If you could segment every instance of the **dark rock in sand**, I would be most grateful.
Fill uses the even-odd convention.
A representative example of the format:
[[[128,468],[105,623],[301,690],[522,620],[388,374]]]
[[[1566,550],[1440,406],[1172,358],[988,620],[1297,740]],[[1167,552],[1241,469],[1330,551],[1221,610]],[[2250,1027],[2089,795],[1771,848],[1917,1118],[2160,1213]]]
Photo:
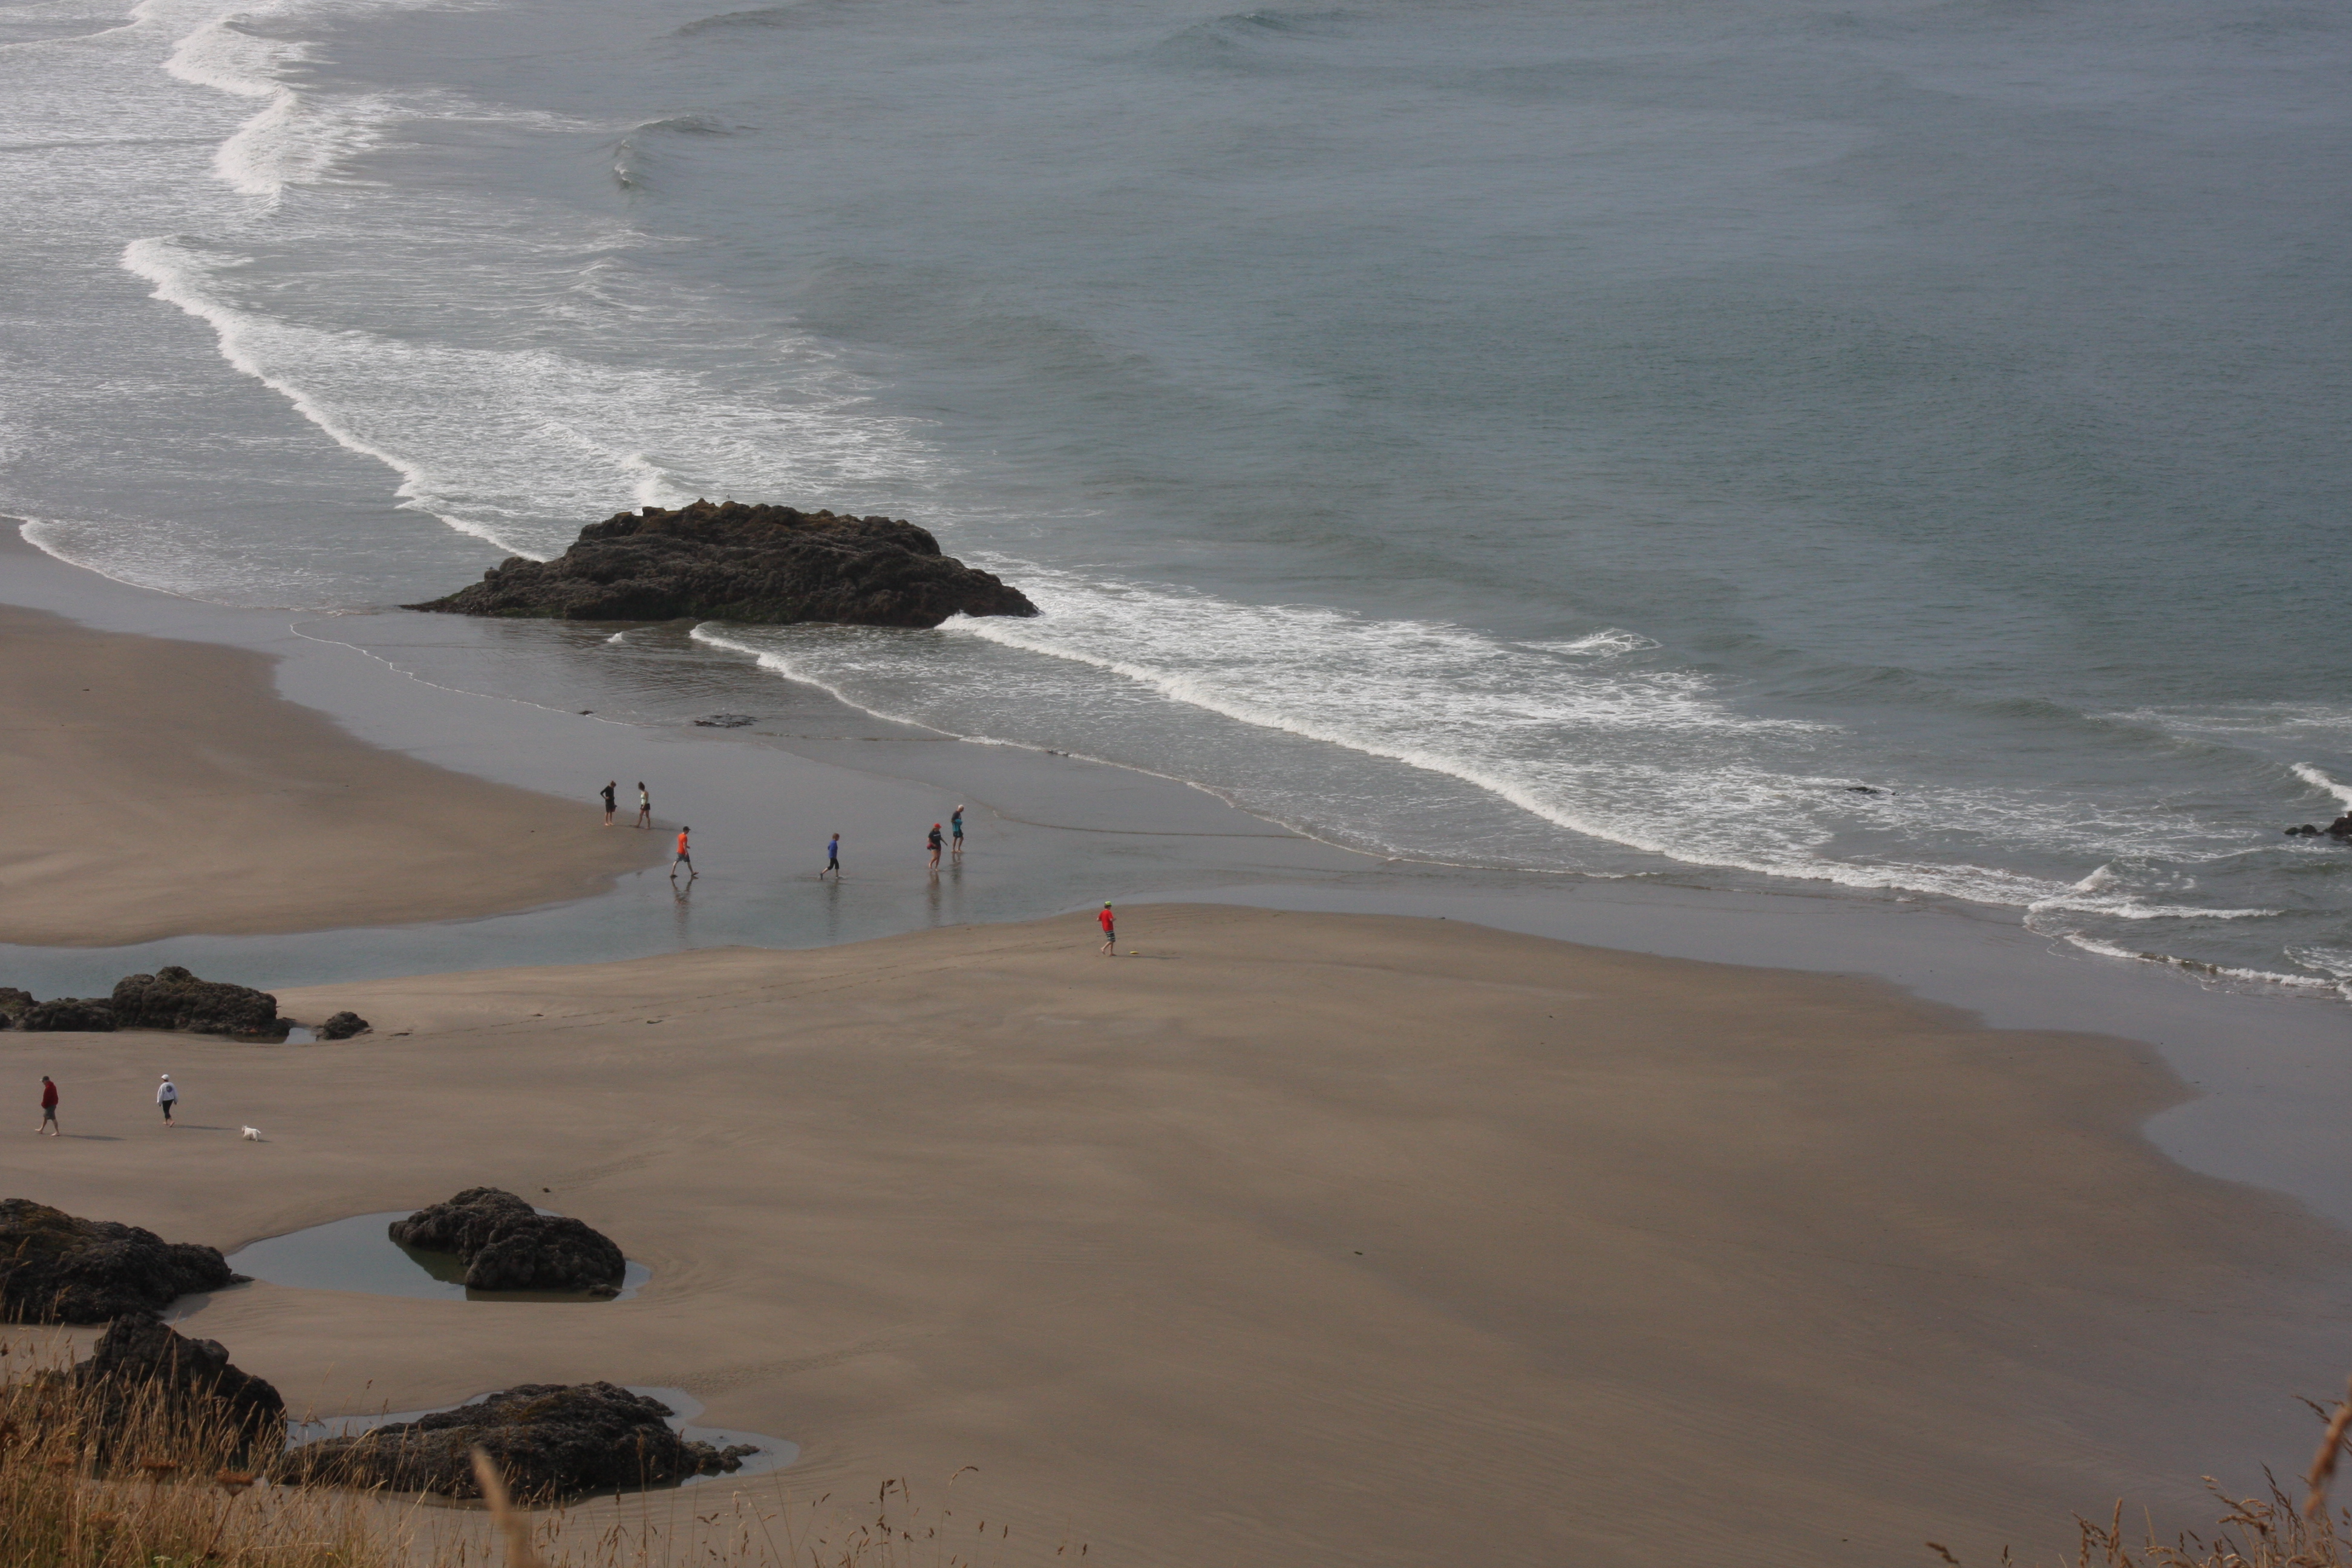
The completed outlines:
[[[114,986],[111,1001],[116,1027],[180,1030],[248,1039],[283,1039],[289,1026],[278,1016],[274,994],[234,984],[204,981],[182,966],[172,965],[152,973],[128,975]]]
[[[297,1447],[287,1454],[278,1472],[282,1480],[431,1492],[459,1499],[479,1496],[469,1452],[478,1444],[497,1465],[510,1492],[534,1504],[591,1493],[667,1484],[740,1468],[739,1449],[723,1450],[682,1437],[667,1425],[667,1406],[607,1382],[570,1385],[521,1384],[473,1404],[347,1436],[332,1437]]]
[[[331,1016],[318,1026],[314,1031],[318,1038],[323,1040],[340,1040],[352,1037],[368,1030],[373,1026],[367,1021],[350,1011],[341,1011]]]
[[[224,1288],[245,1279],[230,1270],[217,1249],[195,1244],[165,1242],[150,1231],[119,1223],[82,1219],[29,1199],[0,1199],[0,1319],[16,1321],[90,1323],[161,1310],[183,1294]]]
[[[625,1279],[625,1261],[617,1245],[580,1220],[539,1214],[525,1199],[500,1190],[477,1186],[388,1226],[394,1242],[417,1249],[456,1254],[469,1265],[462,1283],[468,1289],[496,1291],[554,1291],[615,1295]]]
[[[908,627],[934,627],[953,614],[1034,616],[1035,605],[993,575],[942,555],[933,535],[906,521],[801,511],[788,507],[700,501],[675,510],[648,508],[587,526],[564,555],[544,563],[512,556],[477,583],[443,598],[408,608],[482,616],[648,621],[697,617],[764,624],[822,622]]]
[[[20,1026],[20,1021],[37,1003],[30,993],[18,988],[0,986],[0,1029]]]
[[[234,1366],[220,1342],[183,1336],[147,1311],[117,1316],[97,1342],[89,1358],[76,1364],[70,1376],[75,1386],[101,1393],[100,1422],[106,1429],[119,1429],[131,1415],[158,1404],[228,1421],[247,1444],[274,1451],[284,1442],[284,1400],[269,1383]]]
[[[16,1022],[16,1027],[29,1031],[67,1032],[111,1032],[118,1027],[110,1002],[100,998],[58,998],[34,1005]]]

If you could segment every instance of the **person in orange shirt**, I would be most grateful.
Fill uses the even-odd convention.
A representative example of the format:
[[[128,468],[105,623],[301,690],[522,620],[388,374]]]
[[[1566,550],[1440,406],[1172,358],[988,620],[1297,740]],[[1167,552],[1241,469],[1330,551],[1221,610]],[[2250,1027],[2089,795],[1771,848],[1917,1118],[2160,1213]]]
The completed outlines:
[[[689,843],[690,828],[682,826],[677,837],[676,857],[669,873],[675,880],[676,870],[681,863],[688,868],[689,881],[698,876],[690,858]]]

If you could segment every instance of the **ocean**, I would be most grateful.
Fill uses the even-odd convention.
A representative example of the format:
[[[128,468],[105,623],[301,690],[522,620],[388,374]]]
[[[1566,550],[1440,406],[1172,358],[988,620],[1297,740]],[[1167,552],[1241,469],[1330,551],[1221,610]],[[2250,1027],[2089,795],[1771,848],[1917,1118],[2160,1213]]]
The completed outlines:
[[[1050,0],[39,0],[0,6],[0,155],[13,209],[0,237],[0,504],[46,552],[134,584],[349,626],[355,642],[509,554],[555,555],[588,521],[707,496],[907,516],[1029,593],[1046,614],[910,631],[710,625],[589,638],[525,626],[446,678],[495,694],[604,689],[628,712],[630,638],[948,734],[1082,755],[1191,783],[1314,838],[1430,868],[1965,902],[2091,953],[2184,964],[2221,983],[2352,997],[2352,848],[2280,832],[2352,809],[2352,635],[2342,583],[2352,316],[2343,306],[2351,21],[2320,5],[1884,0],[1861,5],[1400,3],[1264,10]]]

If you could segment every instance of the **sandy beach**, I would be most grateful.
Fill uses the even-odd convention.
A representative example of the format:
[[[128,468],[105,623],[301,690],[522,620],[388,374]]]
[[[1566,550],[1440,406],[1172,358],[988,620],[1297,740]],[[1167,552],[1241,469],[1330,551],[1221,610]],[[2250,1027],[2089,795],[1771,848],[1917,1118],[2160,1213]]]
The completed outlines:
[[[220,1246],[499,1184],[605,1229],[654,1274],[637,1299],[613,1304],[447,1303],[256,1285],[215,1298],[187,1324],[319,1411],[422,1407],[522,1381],[611,1380],[685,1387],[716,1424],[792,1438],[803,1458],[776,1480],[802,1498],[980,1468],[989,1510],[1031,1542],[1083,1538],[1106,1563],[1810,1563],[1912,1561],[1928,1538],[1973,1552],[2063,1544],[2069,1512],[2123,1497],[2186,1510],[2199,1470],[2242,1472],[2247,1390],[2319,1391],[2344,1242],[2279,1199],[2182,1172],[2138,1138],[2137,1123],[2183,1091],[2136,1046],[2093,1037],[1987,1031],[1869,983],[1644,958],[1433,921],[1188,907],[1134,913],[1117,959],[1097,957],[1087,918],[928,933],[806,953],[727,950],[582,968],[478,973],[287,993],[298,1015],[355,1007],[376,1031],[343,1046],[270,1048],[160,1036],[0,1037],[10,1082],[60,1077],[68,1139],[7,1143],[7,1190]],[[156,1127],[146,1088],[166,1068],[186,1086],[185,1131]]]
[[[97,632],[37,610],[0,605],[0,764],[11,800],[0,821],[0,942],[63,946],[112,946],[184,933],[265,933],[476,916],[583,897],[664,856],[659,835],[603,829],[589,779],[574,801],[490,783],[357,742],[324,715],[278,697],[267,657],[217,645]]]

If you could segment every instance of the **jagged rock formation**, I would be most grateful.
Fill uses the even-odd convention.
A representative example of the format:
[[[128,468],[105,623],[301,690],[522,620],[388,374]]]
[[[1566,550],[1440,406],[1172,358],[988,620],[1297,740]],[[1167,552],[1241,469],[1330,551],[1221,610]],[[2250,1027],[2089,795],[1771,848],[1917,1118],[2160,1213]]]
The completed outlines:
[[[127,975],[116,984],[110,998],[58,998],[41,1003],[22,989],[0,986],[0,1028],[56,1032],[68,1031],[108,1032],[119,1029],[143,1028],[215,1034],[244,1040],[283,1041],[291,1022],[278,1016],[274,994],[235,984],[204,981],[186,969],[173,964],[153,973]],[[367,1027],[362,1020],[350,1034]]]
[[[934,536],[908,521],[772,506],[701,500],[673,511],[649,507],[587,526],[562,557],[542,563],[511,556],[479,583],[412,609],[485,616],[649,621],[692,617],[767,624],[817,622],[930,628],[954,614],[1033,616],[1039,612],[1025,596],[993,575],[942,555]]]
[[[469,1265],[462,1281],[467,1289],[498,1291],[541,1290],[614,1296],[625,1279],[625,1261],[617,1245],[580,1220],[540,1214],[524,1199],[499,1189],[477,1186],[391,1225],[388,1232],[396,1243],[417,1249],[455,1254]]]
[[[181,1030],[250,1039],[284,1039],[289,1025],[278,1017],[275,995],[236,984],[203,981],[184,967],[172,964],[152,974],[130,974],[115,984],[110,1001],[115,1027]]]
[[[58,998],[33,1005],[15,1019],[15,1027],[28,1031],[60,1032],[111,1032],[117,1027],[110,1001],[101,998]]]
[[[275,1452],[284,1442],[284,1401],[271,1384],[234,1366],[220,1342],[182,1336],[152,1314],[142,1311],[121,1315],[110,1322],[89,1358],[72,1368],[72,1384],[98,1396],[92,1415],[102,1430],[112,1434],[147,1412],[167,1407],[173,1415],[220,1419],[231,1424],[246,1445]]]
[[[328,1438],[294,1447],[280,1464],[279,1478],[290,1481],[432,1492],[460,1499],[479,1496],[469,1452],[478,1444],[490,1457],[517,1500],[536,1504],[584,1494],[674,1483],[697,1475],[737,1470],[748,1447],[720,1448],[682,1437],[666,1424],[669,1407],[608,1382],[570,1385],[523,1384],[466,1405],[347,1436]]]
[[[218,1250],[196,1244],[165,1242],[146,1229],[112,1222],[83,1219],[25,1198],[0,1199],[0,1319],[16,1321],[91,1323],[161,1310],[182,1294],[224,1288],[245,1279],[229,1269]]]
[[[372,1026],[354,1013],[347,1010],[334,1014],[316,1027],[315,1033],[318,1038],[323,1040],[340,1040],[349,1038],[370,1029]]]

